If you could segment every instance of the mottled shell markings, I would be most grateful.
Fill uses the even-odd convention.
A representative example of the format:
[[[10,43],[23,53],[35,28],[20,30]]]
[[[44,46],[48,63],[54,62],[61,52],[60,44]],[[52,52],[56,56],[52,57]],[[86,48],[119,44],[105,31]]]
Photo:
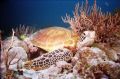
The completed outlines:
[[[55,50],[49,53],[44,54],[41,56],[30,61],[28,61],[24,64],[24,68],[29,69],[38,70],[42,70],[47,68],[59,61],[69,61],[71,59],[72,55],[72,54],[69,50],[65,49],[59,49]]]

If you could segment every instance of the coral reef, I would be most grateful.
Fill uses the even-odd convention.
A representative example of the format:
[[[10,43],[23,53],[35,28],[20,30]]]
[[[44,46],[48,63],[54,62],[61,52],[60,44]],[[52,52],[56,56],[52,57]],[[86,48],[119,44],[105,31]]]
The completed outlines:
[[[105,14],[101,11],[101,9],[97,7],[96,2],[96,0],[94,0],[94,6],[91,8],[89,8],[88,3],[88,1],[86,0],[86,4],[79,7],[78,3],[75,8],[74,17],[72,18],[66,14],[66,18],[62,18],[64,22],[69,23],[72,30],[60,27],[55,27],[47,28],[47,30],[43,29],[37,32],[33,33],[33,29],[29,28],[30,27],[21,26],[14,31],[12,28],[12,36],[7,38],[3,41],[1,36],[0,34],[1,52],[1,59],[0,64],[1,64],[0,68],[2,73],[1,74],[2,79],[56,79],[120,79],[120,17],[118,13],[116,12],[113,14],[109,13]],[[53,49],[51,50],[46,50],[48,49]],[[35,43],[32,42],[34,41]]]

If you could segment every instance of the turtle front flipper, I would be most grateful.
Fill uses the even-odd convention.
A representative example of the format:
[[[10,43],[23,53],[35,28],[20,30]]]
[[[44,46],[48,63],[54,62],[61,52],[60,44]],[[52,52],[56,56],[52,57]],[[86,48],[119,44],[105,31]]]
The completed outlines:
[[[24,66],[23,67],[27,69],[32,69],[37,71],[38,70],[42,70],[48,68],[52,65],[59,61],[67,61],[71,60],[71,59],[73,55],[70,51],[70,50],[63,48],[62,49],[58,49],[53,51],[49,53],[44,54],[39,57],[36,58],[30,61],[25,62]]]

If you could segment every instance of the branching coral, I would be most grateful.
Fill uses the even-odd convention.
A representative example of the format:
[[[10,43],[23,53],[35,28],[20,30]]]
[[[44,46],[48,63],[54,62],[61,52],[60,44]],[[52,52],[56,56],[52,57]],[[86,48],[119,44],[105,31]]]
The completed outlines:
[[[66,15],[66,17],[61,19],[66,23],[69,23],[71,28],[79,35],[84,31],[89,30],[93,30],[95,31],[97,36],[96,38],[96,42],[100,42],[104,43],[113,44],[116,40],[120,39],[120,15],[119,17],[118,13],[116,13],[113,15],[110,13],[108,13],[104,14],[101,10],[101,9],[97,7],[96,2],[96,0],[94,0],[94,5],[91,9],[88,5],[88,1],[86,0],[86,4],[81,6],[80,8],[78,3],[77,6],[76,4],[75,10],[73,14],[74,14],[73,18],[69,17],[71,16]]]
[[[35,28],[27,26],[21,25],[18,27],[16,27],[15,31],[15,35],[19,37],[20,39],[24,39],[25,37],[26,36],[27,36],[35,32]]]

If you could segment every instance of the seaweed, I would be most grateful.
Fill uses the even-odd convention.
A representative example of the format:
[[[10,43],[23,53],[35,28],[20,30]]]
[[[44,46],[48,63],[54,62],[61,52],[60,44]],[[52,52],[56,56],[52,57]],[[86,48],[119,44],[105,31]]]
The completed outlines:
[[[76,4],[75,11],[73,13],[74,16],[72,17],[70,17],[67,13],[65,18],[62,17],[62,19],[64,22],[69,24],[73,31],[77,33],[80,36],[84,31],[91,30],[96,32],[96,38],[95,42],[104,43],[108,43],[106,44],[112,45],[117,41],[120,39],[120,17],[118,12],[117,12],[113,14],[106,12],[108,13],[103,13],[101,10],[101,8],[97,7],[96,0],[94,0],[94,5],[91,7],[88,6],[89,2],[88,4],[88,0],[86,0],[86,3],[81,5],[79,8],[79,4],[80,3]]]
[[[15,37],[16,35],[19,39],[23,40],[27,37],[32,34],[36,31],[34,27],[27,26],[23,25],[19,25],[21,26],[15,28]]]

